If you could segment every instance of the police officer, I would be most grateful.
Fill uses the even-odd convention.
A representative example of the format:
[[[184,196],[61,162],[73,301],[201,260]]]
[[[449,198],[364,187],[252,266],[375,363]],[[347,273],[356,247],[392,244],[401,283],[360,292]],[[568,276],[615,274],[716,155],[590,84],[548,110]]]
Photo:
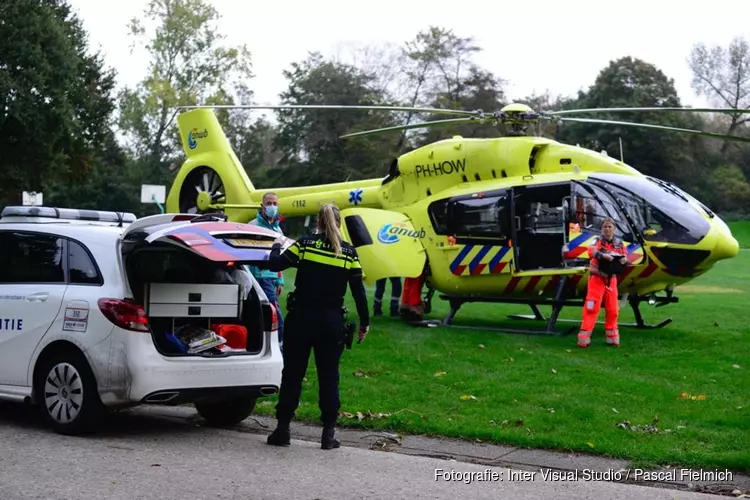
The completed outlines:
[[[324,205],[319,212],[316,234],[303,237],[281,254],[279,244],[275,244],[267,262],[260,264],[276,272],[292,266],[297,268],[295,290],[287,299],[288,311],[285,328],[284,366],[278,404],[276,408],[277,427],[267,440],[268,444],[287,447],[290,443],[290,423],[298,406],[301,393],[301,385],[306,372],[311,349],[314,353],[320,389],[319,404],[323,426],[321,449],[339,448],[340,444],[335,437],[335,427],[340,406],[339,393],[339,360],[345,346],[343,305],[348,283],[355,300],[359,319],[359,343],[364,339],[369,330],[369,314],[361,267],[355,247],[342,240],[340,232],[341,218],[339,210],[335,205]]]

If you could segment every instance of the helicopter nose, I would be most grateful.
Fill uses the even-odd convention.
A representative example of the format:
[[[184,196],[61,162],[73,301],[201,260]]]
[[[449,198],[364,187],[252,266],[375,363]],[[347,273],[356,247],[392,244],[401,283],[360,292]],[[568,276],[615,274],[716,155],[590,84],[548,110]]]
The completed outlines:
[[[730,234],[722,234],[718,239],[711,256],[712,260],[716,261],[733,258],[739,253],[739,242]]]

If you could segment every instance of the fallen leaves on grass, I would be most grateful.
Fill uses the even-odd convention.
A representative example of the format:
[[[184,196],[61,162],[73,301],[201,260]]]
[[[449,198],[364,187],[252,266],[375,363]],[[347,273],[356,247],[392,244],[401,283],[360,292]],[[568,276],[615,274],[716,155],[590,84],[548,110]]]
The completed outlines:
[[[688,393],[683,392],[680,396],[680,399],[701,400],[706,400],[708,395],[704,394],[692,395]]]
[[[387,418],[391,417],[391,413],[384,413],[360,412],[359,411],[353,414],[349,412],[341,412],[341,416],[345,418],[355,418],[359,421],[368,420],[375,420]]]
[[[470,395],[465,394],[460,396],[460,399],[465,401],[468,400],[477,400],[476,396]]]
[[[485,345],[481,344],[478,344],[478,348],[480,349],[484,349],[486,348]]]
[[[435,377],[443,376],[447,374],[447,372],[443,371],[439,371],[434,374]]]
[[[636,425],[632,424],[627,420],[620,422],[615,426],[619,428],[632,431],[640,432],[655,433],[659,433],[659,426],[658,428],[659,419],[656,415],[653,420],[651,425],[644,424],[640,424]],[[670,432],[672,431],[668,430]]]
[[[359,377],[369,378],[370,376],[374,376],[378,374],[378,372],[372,371],[364,371],[360,369],[353,373],[354,376]]]
[[[595,442],[589,441],[585,443],[591,448],[594,448],[595,447],[594,443]]]
[[[553,367],[552,372],[553,374],[557,374],[556,368],[555,370]]]
[[[735,364],[731,365],[734,367],[732,368],[738,369],[742,368],[739,366],[741,365]]]

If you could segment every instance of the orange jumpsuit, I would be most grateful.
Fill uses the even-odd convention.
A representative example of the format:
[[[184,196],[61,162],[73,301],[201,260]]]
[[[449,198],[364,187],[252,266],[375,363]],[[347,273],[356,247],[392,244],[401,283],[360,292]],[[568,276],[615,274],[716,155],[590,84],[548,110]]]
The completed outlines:
[[[626,256],[626,251],[622,242],[616,237],[611,241],[606,241],[603,237],[599,237],[595,243],[587,248],[590,261],[590,275],[587,287],[586,299],[584,303],[582,324],[578,336],[578,347],[589,347],[591,334],[595,327],[602,303],[605,309],[605,332],[607,344],[619,346],[618,316],[619,312],[618,293],[618,281],[616,275],[608,276],[600,270],[600,254],[606,252]]]
[[[400,310],[402,318],[406,321],[421,321],[424,316],[424,306],[421,293],[426,276],[423,274],[416,278],[405,278],[404,281]]]

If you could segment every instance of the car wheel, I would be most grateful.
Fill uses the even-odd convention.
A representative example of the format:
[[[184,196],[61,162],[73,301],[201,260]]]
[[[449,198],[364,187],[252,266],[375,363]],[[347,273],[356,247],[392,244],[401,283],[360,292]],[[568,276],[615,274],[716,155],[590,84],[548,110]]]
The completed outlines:
[[[65,350],[45,359],[39,369],[35,386],[43,417],[55,432],[67,435],[75,435],[93,431],[100,422],[103,412],[103,406],[99,397],[95,380],[90,368],[83,355],[71,350]]]
[[[235,426],[250,416],[255,407],[257,398],[250,396],[245,397],[240,397],[218,401],[206,402],[195,402],[196,409],[200,415],[210,426],[221,427]]]

